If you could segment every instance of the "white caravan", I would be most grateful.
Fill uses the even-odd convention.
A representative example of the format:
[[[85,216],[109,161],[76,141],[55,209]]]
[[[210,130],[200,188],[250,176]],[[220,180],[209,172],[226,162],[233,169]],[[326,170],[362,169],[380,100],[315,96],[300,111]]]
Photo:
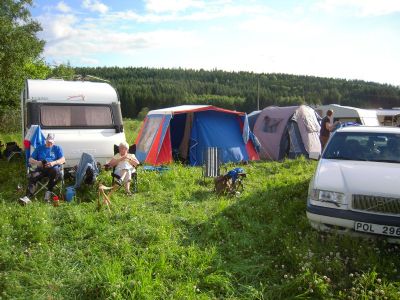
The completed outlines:
[[[45,136],[50,132],[55,133],[56,144],[60,145],[63,149],[66,160],[66,167],[71,167],[77,164],[83,152],[92,154],[99,163],[103,164],[114,155],[113,145],[126,140],[124,131],[119,99],[115,90],[112,86],[106,83],[79,81],[67,81],[51,80],[27,80],[21,95],[21,102],[23,137],[32,124],[40,125]]]
[[[325,105],[319,106],[315,108],[316,112],[322,117],[326,116],[326,111],[330,109],[334,111],[334,121],[347,122],[356,122],[363,125],[370,126],[380,126],[378,119],[376,110],[359,109],[354,107],[337,105],[338,104],[331,104],[329,105]]]
[[[382,126],[393,126],[398,127],[400,124],[400,109],[398,108],[394,108],[390,109],[377,109],[376,111],[379,122]]]

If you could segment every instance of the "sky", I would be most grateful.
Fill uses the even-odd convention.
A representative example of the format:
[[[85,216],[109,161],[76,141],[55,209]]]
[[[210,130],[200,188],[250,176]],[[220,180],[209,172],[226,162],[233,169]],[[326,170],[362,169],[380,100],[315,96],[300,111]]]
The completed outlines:
[[[32,16],[41,23],[43,30],[38,36],[47,42],[43,56],[49,64],[69,63],[73,66],[106,66],[172,68],[236,71],[248,71],[258,73],[282,73],[370,81],[400,86],[400,0],[289,0],[273,1],[263,0],[134,0],[130,1],[86,0],[33,0]]]

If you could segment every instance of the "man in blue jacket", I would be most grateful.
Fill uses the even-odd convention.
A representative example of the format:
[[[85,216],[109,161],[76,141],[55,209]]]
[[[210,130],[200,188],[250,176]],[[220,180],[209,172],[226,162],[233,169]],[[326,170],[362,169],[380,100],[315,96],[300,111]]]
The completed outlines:
[[[36,166],[37,168],[29,180],[28,191],[27,197],[32,197],[35,190],[35,186],[38,181],[45,177],[49,177],[49,181],[47,186],[47,190],[45,194],[45,200],[49,202],[52,194],[53,189],[59,179],[60,179],[61,173],[60,171],[61,165],[65,163],[65,159],[62,148],[59,146],[54,144],[55,142],[55,136],[53,133],[49,133],[46,139],[45,144],[40,146],[36,148],[29,159],[29,163],[33,166]]]

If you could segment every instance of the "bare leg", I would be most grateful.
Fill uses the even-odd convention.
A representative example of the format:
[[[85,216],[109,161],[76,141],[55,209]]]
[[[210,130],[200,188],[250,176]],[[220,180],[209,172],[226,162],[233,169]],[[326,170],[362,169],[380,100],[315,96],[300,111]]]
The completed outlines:
[[[126,193],[130,194],[130,186],[131,174],[128,170],[124,169],[121,173],[121,179],[124,183],[124,185]]]
[[[130,193],[130,181],[126,181],[128,182],[125,182],[125,189],[128,194]]]
[[[124,182],[124,180],[128,172],[126,169],[123,169],[121,172],[120,178],[121,182]]]

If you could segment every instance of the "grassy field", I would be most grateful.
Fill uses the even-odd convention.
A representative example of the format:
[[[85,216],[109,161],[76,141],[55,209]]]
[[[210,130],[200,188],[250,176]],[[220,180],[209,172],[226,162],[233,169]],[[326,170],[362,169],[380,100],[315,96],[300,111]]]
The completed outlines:
[[[299,159],[290,161],[253,163],[243,166],[247,173],[244,192],[238,197],[219,197],[214,194],[211,181],[201,184],[201,169],[174,164],[163,174],[139,171],[139,192],[130,198],[119,192],[112,197],[111,212],[104,208],[97,210],[97,192],[95,188],[86,187],[79,191],[76,201],[56,207],[50,206],[39,200],[25,207],[18,205],[17,200],[23,193],[17,186],[25,183],[23,161],[0,162],[0,298],[8,299],[400,299],[400,249],[381,240],[371,241],[335,235],[323,235],[311,229],[305,215],[307,187],[315,167],[315,162]],[[137,130],[138,122],[127,121],[128,140],[132,142]],[[18,140],[18,134],[0,134],[0,141]],[[98,181],[109,185],[111,181],[109,173],[103,172]]]

